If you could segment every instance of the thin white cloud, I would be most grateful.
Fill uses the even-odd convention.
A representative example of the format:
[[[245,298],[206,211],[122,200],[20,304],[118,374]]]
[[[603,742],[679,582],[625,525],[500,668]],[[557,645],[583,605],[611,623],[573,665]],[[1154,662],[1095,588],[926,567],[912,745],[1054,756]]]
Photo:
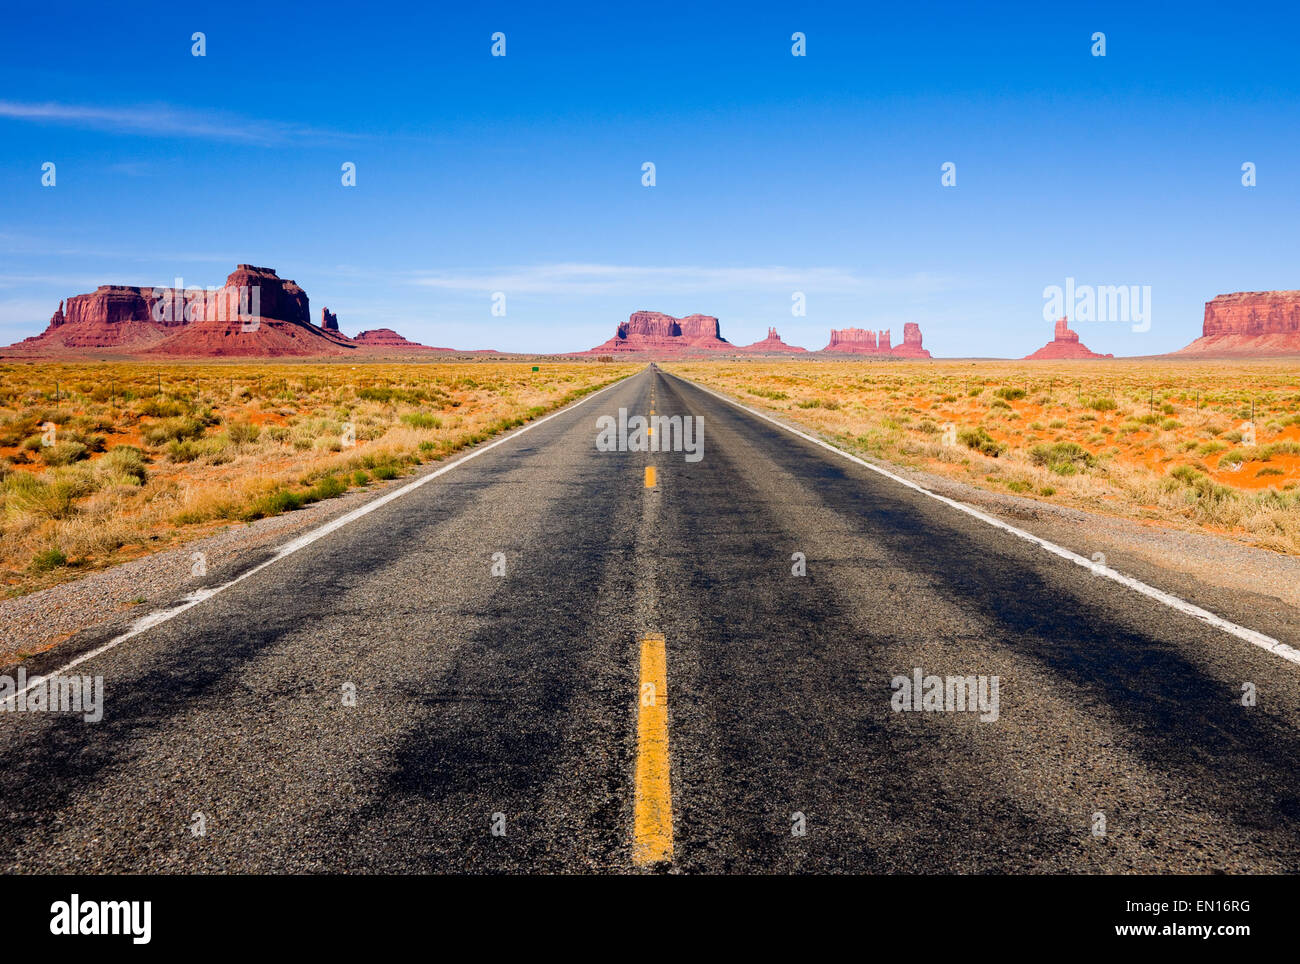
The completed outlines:
[[[122,107],[105,107],[51,102],[29,103],[0,100],[0,118],[45,123],[53,123],[105,131],[160,137],[183,137],[267,145],[302,137],[339,138],[351,136],[287,123],[246,118],[212,111],[182,109],[163,104]]]
[[[795,290],[865,294],[928,294],[954,286],[952,279],[921,273],[895,278],[868,277],[846,269],[831,267],[798,268],[783,266],[738,267],[644,266],[568,263],[507,268],[492,272],[418,272],[408,279],[413,285],[449,291],[501,291],[519,293],[579,296],[632,295],[648,290],[665,293],[686,293],[702,291]]]

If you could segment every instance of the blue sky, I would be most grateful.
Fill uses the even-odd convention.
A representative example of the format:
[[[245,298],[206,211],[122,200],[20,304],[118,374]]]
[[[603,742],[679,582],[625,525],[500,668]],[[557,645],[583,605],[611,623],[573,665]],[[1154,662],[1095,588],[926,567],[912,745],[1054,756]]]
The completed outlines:
[[[1300,16],[1292,5],[1104,4],[822,4],[463,5],[288,5],[238,12],[228,5],[127,3],[11,6],[0,48],[0,343],[40,332],[60,299],[103,283],[219,285],[237,261],[272,266],[338,314],[345,332],[384,326],[431,345],[568,352],[601,343],[633,309],[715,314],[731,342],[749,344],[775,325],[788,342],[819,349],[833,327],[891,328],[918,321],[935,356],[1024,355],[1050,338],[1042,290],[1049,285],[1150,285],[1151,330],[1104,321],[1075,324],[1092,349],[1124,355],[1172,351],[1199,335],[1204,302],[1220,292],[1300,287],[1295,228],[1300,172],[1295,39]],[[506,33],[506,57],[490,57],[492,32]],[[794,31],[807,35],[807,57],[790,56]],[[43,162],[57,164],[57,186],[41,187]],[[342,187],[340,165],[357,164],[357,186]],[[957,186],[941,186],[940,165],[956,163]],[[206,57],[190,56],[193,32],[206,33]],[[506,293],[506,317],[491,316],[492,292]],[[1242,187],[1242,163],[1256,164],[1258,186]],[[792,291],[805,292],[807,315],[791,315]],[[1106,57],[1091,56],[1093,32],[1106,33]],[[644,161],[656,164],[656,186],[641,185]]]

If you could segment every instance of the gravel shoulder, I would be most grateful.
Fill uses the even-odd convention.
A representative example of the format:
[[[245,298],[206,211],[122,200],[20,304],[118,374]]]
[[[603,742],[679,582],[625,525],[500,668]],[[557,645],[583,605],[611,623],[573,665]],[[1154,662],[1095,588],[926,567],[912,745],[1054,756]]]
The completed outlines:
[[[143,615],[201,586],[225,581],[262,560],[283,543],[299,535],[446,464],[433,461],[411,475],[351,491],[335,499],[314,503],[302,509],[246,523],[234,523],[211,535],[89,575],[82,579],[0,602],[0,666],[79,642],[73,637],[93,631],[96,636],[117,634]],[[200,553],[205,574],[194,574]]]

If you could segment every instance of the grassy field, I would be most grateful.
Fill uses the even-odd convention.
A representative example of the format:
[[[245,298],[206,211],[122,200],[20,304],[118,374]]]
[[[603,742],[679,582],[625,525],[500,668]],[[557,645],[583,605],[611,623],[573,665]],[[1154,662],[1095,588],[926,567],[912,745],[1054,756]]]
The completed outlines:
[[[973,484],[1051,502],[1221,534],[1284,553],[1300,554],[1300,365],[1278,362],[914,362],[757,362],[669,364],[663,367],[813,429],[851,451],[925,469]]]
[[[25,593],[207,533],[218,527],[273,515],[399,475],[530,420],[640,367],[591,363],[549,364],[476,362],[402,365],[242,364],[0,364],[0,567],[7,596]]]

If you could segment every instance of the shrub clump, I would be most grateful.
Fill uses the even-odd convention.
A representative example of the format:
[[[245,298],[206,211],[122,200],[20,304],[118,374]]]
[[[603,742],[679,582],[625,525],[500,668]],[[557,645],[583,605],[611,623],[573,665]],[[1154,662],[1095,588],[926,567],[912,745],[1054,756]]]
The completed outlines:
[[[991,437],[985,428],[979,426],[974,428],[963,429],[958,434],[958,439],[969,448],[987,456],[997,458],[1002,452],[1004,447]]]
[[[1096,458],[1087,449],[1075,442],[1064,441],[1051,444],[1034,445],[1030,453],[1031,462],[1035,465],[1045,467],[1056,474],[1064,476],[1076,474],[1079,470],[1093,467],[1096,463]]]
[[[144,428],[142,432],[142,437],[147,444],[155,446],[160,445],[173,441],[179,441],[199,436],[203,430],[203,424],[200,420],[185,416],[170,418],[166,418]]]

